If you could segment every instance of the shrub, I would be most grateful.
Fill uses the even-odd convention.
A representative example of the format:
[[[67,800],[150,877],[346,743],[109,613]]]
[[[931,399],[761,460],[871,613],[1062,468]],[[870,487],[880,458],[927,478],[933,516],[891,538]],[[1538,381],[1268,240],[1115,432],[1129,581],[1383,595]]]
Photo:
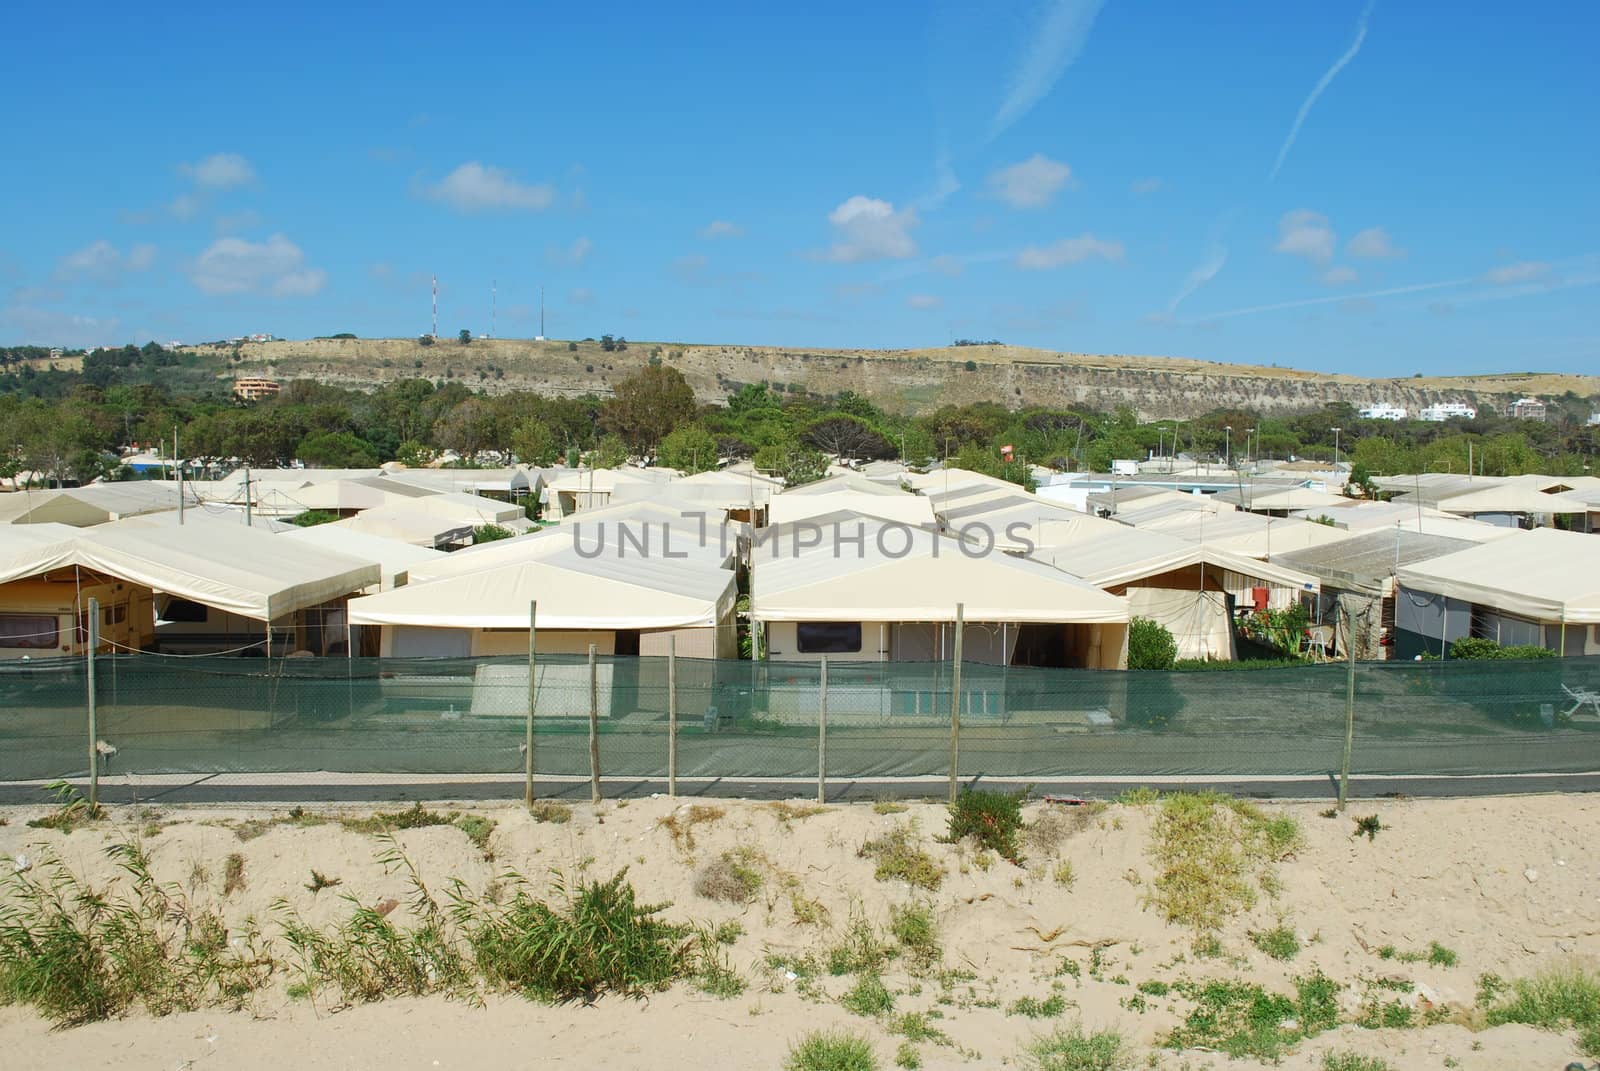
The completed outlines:
[[[555,908],[519,890],[505,909],[473,922],[466,939],[485,978],[491,983],[545,1001],[593,1000],[606,992],[635,997],[659,990],[691,972],[689,929],[657,918],[662,905],[640,905],[623,869],[608,881],[584,883],[565,903]]]
[[[947,838],[952,843],[968,837],[1015,865],[1022,865],[1019,837],[1022,827],[1021,806],[1027,792],[1009,793],[970,789],[962,792],[949,808],[949,826]]]
[[[1250,938],[1256,947],[1272,958],[1282,961],[1292,960],[1299,954],[1301,947],[1299,939],[1292,929],[1280,924],[1271,930],[1252,933]]]
[[[1173,670],[1177,655],[1177,644],[1171,632],[1164,626],[1150,618],[1136,617],[1130,621],[1128,633],[1128,670]]]
[[[1006,1009],[1006,1014],[1034,1019],[1059,1017],[1066,1011],[1066,1003],[1064,997],[1057,993],[1041,1000],[1033,997],[1022,997],[1012,1002]]]
[[[1070,1028],[1060,1028],[1029,1043],[1020,1055],[1023,1066],[1038,1071],[1125,1071],[1133,1066],[1132,1057],[1120,1033],[1110,1029],[1086,1035],[1081,1025]]]
[[[752,901],[763,884],[762,874],[748,864],[743,852],[729,850],[702,867],[695,877],[694,890],[699,895],[715,901],[744,904]]]
[[[864,973],[858,977],[857,982],[840,999],[840,1005],[852,1013],[864,1017],[870,1018],[885,1014],[892,1010],[894,998],[876,973]]]
[[[0,878],[0,1004],[26,1004],[59,1026],[73,1025],[110,1018],[140,1006],[155,1016],[212,1006],[240,1009],[269,979],[273,961],[258,948],[258,935],[252,930],[232,938],[218,915],[196,909],[176,887],[157,884],[149,869],[149,859],[136,843],[110,845],[106,853],[117,860],[127,880],[126,893],[92,889],[55,857],[47,854],[30,870],[8,868]]]
[[[783,1066],[785,1071],[877,1071],[879,1064],[870,1043],[863,1038],[840,1031],[819,1031],[807,1034],[791,1046]]]
[[[485,524],[474,527],[473,532],[473,545],[481,544],[513,538],[517,534],[512,530],[496,524]]]
[[[905,952],[908,960],[917,968],[926,968],[937,962],[942,956],[939,940],[938,927],[930,907],[920,904],[903,906],[897,905],[891,907],[889,931]]]
[[[1459,660],[1518,660],[1552,658],[1557,656],[1557,652],[1537,645],[1502,645],[1491,639],[1476,637],[1464,637],[1453,642],[1450,649],[1450,657]]]
[[[876,860],[875,876],[878,881],[903,880],[915,888],[936,890],[942,882],[944,871],[936,859],[920,847],[915,822],[907,822],[896,826],[881,836],[867,839],[858,851],[858,856]]]
[[[1179,793],[1164,798],[1154,826],[1151,851],[1158,868],[1153,900],[1168,920],[1206,931],[1218,929],[1227,917],[1255,905],[1258,888],[1272,886],[1275,864],[1298,848],[1302,836],[1297,822],[1288,815],[1269,817],[1252,804],[1209,793]]]

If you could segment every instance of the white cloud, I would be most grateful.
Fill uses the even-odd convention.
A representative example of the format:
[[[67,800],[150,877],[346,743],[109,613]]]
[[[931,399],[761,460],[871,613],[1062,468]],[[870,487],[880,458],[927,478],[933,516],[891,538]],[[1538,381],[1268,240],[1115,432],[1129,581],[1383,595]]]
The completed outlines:
[[[234,153],[219,153],[207,157],[194,164],[183,163],[179,169],[191,178],[198,187],[209,189],[232,189],[255,181],[256,173],[250,161],[242,155]]]
[[[1383,227],[1372,227],[1360,231],[1349,240],[1346,247],[1348,254],[1352,256],[1376,259],[1383,259],[1403,257],[1406,251],[1394,245],[1392,238]]]
[[[555,190],[550,184],[526,184],[518,181],[503,169],[469,161],[459,166],[438,183],[424,189],[425,196],[444,203],[460,212],[476,212],[498,210],[515,210],[538,211],[548,208],[555,199]]]
[[[1163,181],[1157,177],[1149,177],[1134,180],[1130,188],[1131,192],[1137,195],[1148,195],[1159,191],[1163,185]]]
[[[1485,281],[1501,285],[1530,282],[1548,275],[1552,266],[1546,262],[1522,261],[1490,270],[1484,276]]]
[[[1091,234],[1085,234],[1075,238],[1063,239],[1045,246],[1031,246],[1021,250],[1016,259],[1016,267],[1025,270],[1047,270],[1096,258],[1114,261],[1123,259],[1124,245],[1118,241],[1100,239]]]
[[[204,199],[198,195],[191,193],[184,193],[175,198],[167,207],[168,212],[175,218],[182,220],[189,220],[199,213],[204,206]]]
[[[1072,174],[1070,166],[1037,153],[1028,160],[997,170],[987,178],[991,194],[1015,208],[1038,208],[1047,206],[1058,191],[1067,184]]]
[[[732,222],[724,220],[714,220],[698,232],[702,238],[711,239],[735,238],[744,236],[744,228]]]
[[[909,308],[921,310],[930,310],[939,308],[943,303],[942,298],[935,295],[918,294],[908,297],[906,304]]]
[[[843,202],[830,213],[828,218],[835,231],[836,240],[826,253],[826,259],[841,262],[860,262],[884,259],[902,259],[915,255],[917,247],[909,232],[920,222],[913,208],[896,211],[892,203],[857,195]]]
[[[1322,282],[1326,285],[1335,287],[1351,285],[1357,281],[1359,277],[1357,271],[1350,267],[1341,265],[1330,268],[1322,274]]]
[[[275,297],[312,296],[319,292],[327,282],[327,273],[321,269],[312,268],[291,272],[280,277],[272,283],[271,292]]]
[[[1336,236],[1325,216],[1311,210],[1301,209],[1285,213],[1279,220],[1279,241],[1275,248],[1277,252],[1302,257],[1314,263],[1325,264],[1333,258],[1336,246]]]
[[[546,248],[546,258],[549,263],[558,266],[574,266],[581,265],[593,251],[593,243],[588,237],[580,236],[565,248],[552,245]]]
[[[108,240],[100,239],[83,248],[63,256],[57,266],[56,276],[61,279],[91,279],[109,281],[124,273],[146,271],[153,265],[157,251],[155,245],[139,244],[133,245],[125,255]]]
[[[247,209],[238,213],[218,215],[213,222],[215,232],[220,235],[234,234],[259,228],[263,222],[260,214],[252,210]]]
[[[990,123],[990,138],[995,137],[1022,117],[1050,92],[1056,82],[1081,54],[1104,0],[1054,0],[1027,37],[1029,47],[1012,73],[1006,96]]]
[[[941,254],[929,260],[929,268],[935,272],[948,277],[958,277],[964,273],[965,266],[959,258],[949,254]]]
[[[320,291],[328,277],[321,269],[305,267],[303,250],[281,234],[274,234],[262,244],[232,237],[218,238],[197,257],[190,269],[191,281],[206,294],[227,295],[265,291],[280,297],[307,296]]]

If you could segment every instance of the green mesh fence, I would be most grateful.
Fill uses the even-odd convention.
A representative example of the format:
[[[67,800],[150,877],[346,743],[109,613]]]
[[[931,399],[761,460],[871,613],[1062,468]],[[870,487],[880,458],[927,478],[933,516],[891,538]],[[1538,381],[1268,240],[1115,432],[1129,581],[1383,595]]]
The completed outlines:
[[[97,664],[100,737],[116,748],[109,774],[311,773],[464,775],[520,773],[527,706],[527,663],[514,658],[460,660],[179,658],[104,655]],[[1005,668],[969,664],[962,668],[961,774],[1037,778],[1315,776],[1339,769],[1344,741],[1346,668],[1340,665],[1245,672],[1143,673]],[[1372,663],[1358,666],[1353,773],[1377,776],[1600,772],[1600,705],[1600,657],[1516,662]],[[817,664],[677,660],[679,776],[814,778],[821,674]],[[948,767],[951,666],[939,663],[834,663],[829,665],[828,777],[837,779],[946,774]],[[0,662],[0,780],[32,780],[79,774],[87,769],[86,671],[82,662]],[[606,777],[664,778],[668,751],[668,671],[665,658],[603,658],[595,670],[602,766]],[[583,657],[544,656],[539,659],[535,754],[540,775],[586,776],[590,670]]]

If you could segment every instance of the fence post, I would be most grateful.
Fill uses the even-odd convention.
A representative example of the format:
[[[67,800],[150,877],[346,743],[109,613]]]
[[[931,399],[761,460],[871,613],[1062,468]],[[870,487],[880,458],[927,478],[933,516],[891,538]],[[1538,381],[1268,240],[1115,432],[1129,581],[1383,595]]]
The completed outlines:
[[[537,600],[530,602],[528,658],[528,707],[525,731],[524,753],[525,765],[524,804],[531,810],[535,798],[534,787],[535,761],[536,641]]]
[[[956,610],[953,661],[952,696],[949,751],[948,802],[954,804],[957,798],[962,665],[964,628],[964,603],[957,603]]]
[[[597,645],[592,643],[588,647],[589,675],[589,753],[591,772],[591,802],[598,805],[602,799],[599,743],[598,736],[598,682]]]
[[[99,768],[98,723],[96,685],[96,656],[99,643],[99,604],[96,598],[91,597],[88,601],[88,647],[86,651],[89,779],[89,806],[91,811],[98,807],[99,787]]]
[[[826,802],[827,736],[828,698],[828,660],[825,654],[821,656],[820,671],[818,757],[817,801],[820,805]]]
[[[1342,811],[1346,805],[1348,790],[1348,780],[1352,757],[1356,680],[1356,643],[1354,615],[1348,603],[1345,608],[1347,630],[1346,643],[1348,651],[1346,730],[1338,793],[1338,808]]]
[[[668,684],[668,781],[669,797],[677,798],[678,748],[676,686],[675,635],[669,635],[668,640],[667,668]]]

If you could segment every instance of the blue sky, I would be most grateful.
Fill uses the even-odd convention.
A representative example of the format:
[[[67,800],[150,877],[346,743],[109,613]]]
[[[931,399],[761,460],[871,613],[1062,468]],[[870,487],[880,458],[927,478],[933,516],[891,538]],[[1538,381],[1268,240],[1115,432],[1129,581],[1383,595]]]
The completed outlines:
[[[440,278],[440,334],[490,331],[490,286],[498,286],[497,335],[534,335],[543,284],[552,338],[619,333],[629,338],[823,347],[919,347],[971,336],[1073,351],[1178,355],[1371,374],[1600,369],[1600,70],[1593,62],[1600,7],[1570,3],[1235,2],[1049,0],[1037,4],[812,4],[763,15],[752,5],[392,5],[358,12],[321,4],[23,7],[7,16],[11,93],[0,173],[0,342],[66,344],[209,339],[247,333],[414,335],[429,329],[429,278]]]

